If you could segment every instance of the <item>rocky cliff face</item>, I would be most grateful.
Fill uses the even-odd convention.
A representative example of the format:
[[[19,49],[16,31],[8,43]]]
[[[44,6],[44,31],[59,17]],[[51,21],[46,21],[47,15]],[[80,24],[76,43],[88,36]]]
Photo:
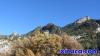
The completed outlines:
[[[85,22],[91,19],[89,16],[84,16],[86,17],[83,17],[79,19],[74,23],[79,24],[80,24]]]

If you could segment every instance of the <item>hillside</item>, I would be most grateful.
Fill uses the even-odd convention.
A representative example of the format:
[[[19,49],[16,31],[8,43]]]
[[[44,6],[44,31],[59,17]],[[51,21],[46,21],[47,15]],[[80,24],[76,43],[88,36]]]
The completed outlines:
[[[100,41],[96,41],[98,40],[96,39],[100,37],[97,35],[100,35],[100,23],[99,25],[100,21],[100,20],[90,19],[87,20],[81,23],[76,23],[77,21],[71,24],[67,25],[63,27],[63,31],[67,33],[72,36],[77,36],[75,37],[79,39],[76,39],[81,42],[79,43],[82,43],[84,47],[84,48],[88,49],[97,48],[98,47],[99,50],[100,48],[100,47],[97,46],[98,44],[96,43]],[[80,36],[79,38],[77,37]],[[83,19],[82,17],[81,19]],[[85,42],[86,42],[86,43],[85,44]]]
[[[77,50],[82,49],[82,50],[87,49],[95,49],[95,48],[100,50],[100,43],[99,45],[100,41],[100,20],[92,19],[91,17],[87,16],[85,17],[80,18],[74,22],[63,27],[57,26],[55,24],[51,23],[47,24],[47,25],[42,27],[38,27],[27,33],[22,35],[15,33],[10,34],[12,35],[0,35],[0,56],[88,56],[86,55],[78,55],[80,54],[75,55],[69,54],[65,55],[61,55],[59,54],[59,50],[64,49],[79,49]],[[96,55],[87,55],[90,56],[98,56]]]

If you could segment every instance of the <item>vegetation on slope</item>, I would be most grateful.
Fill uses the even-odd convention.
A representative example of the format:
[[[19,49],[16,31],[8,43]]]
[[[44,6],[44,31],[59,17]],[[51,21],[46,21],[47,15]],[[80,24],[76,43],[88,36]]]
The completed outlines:
[[[55,34],[51,34],[44,32],[36,31],[38,32],[35,32],[34,36],[29,36],[26,38],[17,39],[13,46],[14,46],[15,51],[13,55],[18,56],[85,56],[83,55],[70,55],[72,54],[66,55],[61,55],[59,54],[59,50],[63,49],[67,49],[65,48],[70,49],[83,49],[80,43],[66,35],[60,36],[59,36]]]

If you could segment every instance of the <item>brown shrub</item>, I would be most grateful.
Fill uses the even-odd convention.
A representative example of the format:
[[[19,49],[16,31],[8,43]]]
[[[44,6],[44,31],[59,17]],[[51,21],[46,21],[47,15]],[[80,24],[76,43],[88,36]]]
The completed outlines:
[[[44,33],[40,33],[40,32],[34,35],[35,36],[30,36],[26,38],[21,39],[17,39],[15,45],[16,46],[17,44],[17,47],[14,47],[15,51],[14,55],[15,53],[15,56],[86,56],[84,55],[62,55],[58,54],[59,50],[62,49],[66,48],[67,49],[83,49],[81,45],[78,41],[73,39],[74,38],[69,38],[71,37],[65,34],[62,36],[62,37],[55,34],[53,34],[45,35]]]

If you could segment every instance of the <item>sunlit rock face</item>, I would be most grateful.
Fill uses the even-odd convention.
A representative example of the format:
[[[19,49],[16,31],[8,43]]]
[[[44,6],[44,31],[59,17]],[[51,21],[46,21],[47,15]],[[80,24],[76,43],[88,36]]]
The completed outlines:
[[[100,28],[99,26],[96,30],[96,33],[100,32]]]
[[[99,27],[97,29],[100,33],[100,27]]]
[[[71,38],[74,38],[76,40],[81,38],[83,36],[78,35],[80,36],[71,36]]]
[[[86,17],[83,17],[76,21],[76,23],[82,23],[86,21],[92,19],[88,16],[84,16]]]

